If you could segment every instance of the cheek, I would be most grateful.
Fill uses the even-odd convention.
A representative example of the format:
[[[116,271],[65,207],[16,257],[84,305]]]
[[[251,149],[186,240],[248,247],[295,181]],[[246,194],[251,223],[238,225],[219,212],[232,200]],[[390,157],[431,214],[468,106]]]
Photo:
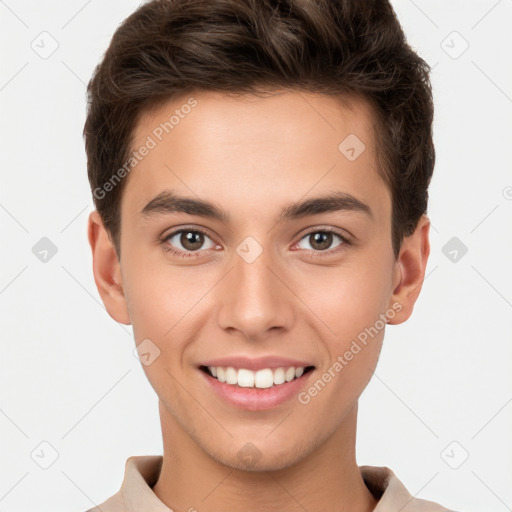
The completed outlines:
[[[137,259],[135,254],[125,261],[125,292],[136,341],[153,337],[160,340],[169,340],[181,326],[180,322],[193,313],[194,307],[213,285],[203,278],[208,276],[193,275],[189,268],[182,268],[159,264],[141,264],[144,258]]]
[[[385,313],[389,299],[389,270],[380,262],[375,261],[364,263],[360,261],[356,264],[340,266],[339,268],[321,268],[308,273],[307,277],[302,278],[300,295],[311,311],[324,325],[327,339],[331,340],[330,347],[339,351],[366,328],[371,327],[378,320],[381,313]]]

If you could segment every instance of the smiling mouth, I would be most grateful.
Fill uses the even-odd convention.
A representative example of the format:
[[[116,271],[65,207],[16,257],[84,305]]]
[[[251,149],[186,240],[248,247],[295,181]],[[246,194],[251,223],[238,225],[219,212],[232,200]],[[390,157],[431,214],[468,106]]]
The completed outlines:
[[[255,371],[242,368],[238,369],[230,367],[200,366],[200,369],[211,377],[221,382],[235,387],[265,389],[279,386],[300,378],[303,375],[308,373],[314,369],[314,366],[298,367],[292,367],[294,366],[275,368],[265,368]]]

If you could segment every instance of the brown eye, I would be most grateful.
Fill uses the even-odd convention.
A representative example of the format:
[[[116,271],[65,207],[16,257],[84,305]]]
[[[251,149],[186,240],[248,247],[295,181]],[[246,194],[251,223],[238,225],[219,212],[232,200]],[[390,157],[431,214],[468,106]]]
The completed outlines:
[[[333,236],[332,233],[326,232],[318,232],[309,235],[309,239],[312,247],[318,250],[324,250],[328,249],[332,243]]]
[[[312,250],[316,252],[324,252],[342,245],[349,244],[347,238],[338,233],[331,230],[318,230],[309,233],[304,236],[299,243],[299,247],[305,249]],[[301,247],[301,243],[305,240],[309,243],[310,247]],[[341,241],[333,247],[331,246],[337,237]]]
[[[202,244],[204,243],[204,236],[202,233],[191,231],[182,232],[179,240],[183,247],[187,250],[194,251],[200,249]]]
[[[216,244],[210,238],[207,234],[199,230],[193,229],[182,229],[173,232],[163,239],[163,242],[168,250],[179,255],[186,256],[190,256],[190,253],[198,252],[202,249],[203,250],[214,248]],[[210,245],[204,246],[209,242]]]

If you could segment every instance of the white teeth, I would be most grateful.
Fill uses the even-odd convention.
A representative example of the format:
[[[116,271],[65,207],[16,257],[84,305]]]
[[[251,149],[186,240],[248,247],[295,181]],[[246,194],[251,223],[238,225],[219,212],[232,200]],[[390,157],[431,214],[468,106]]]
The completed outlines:
[[[295,369],[294,367],[290,367],[286,370],[285,375],[285,379],[288,383],[289,382],[294,379],[295,375]]]
[[[284,368],[278,368],[274,371],[274,375],[273,380],[275,385],[283,384],[285,381],[285,372]]]
[[[233,367],[230,367],[226,368],[225,373],[226,383],[231,384],[237,384],[237,372]]]
[[[240,369],[239,371],[238,369],[238,385],[241,387],[254,387],[255,379],[255,375],[252,371],[244,369]]]
[[[263,369],[255,372],[255,387],[260,388],[268,388],[274,386],[273,379],[273,373],[271,369]]]
[[[290,381],[303,375],[304,371],[304,367],[293,367],[272,369],[268,368],[262,369],[255,372],[247,369],[242,368],[237,370],[233,367],[215,367],[209,366],[208,369],[211,375],[216,378],[221,382],[242,387],[250,388],[255,387],[261,389],[269,388],[275,385],[279,385]]]

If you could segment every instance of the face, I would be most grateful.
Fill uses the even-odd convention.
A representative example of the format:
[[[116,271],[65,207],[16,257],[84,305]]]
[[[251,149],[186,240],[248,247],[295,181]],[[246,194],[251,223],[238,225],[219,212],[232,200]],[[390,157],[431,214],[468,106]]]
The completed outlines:
[[[428,255],[428,224],[423,223],[402,248],[402,258],[394,260],[391,236],[391,194],[378,173],[372,110],[363,100],[353,99],[348,105],[330,97],[306,92],[280,91],[265,98],[250,96],[231,97],[207,91],[176,98],[143,117],[135,129],[133,148],[150,147],[128,176],[121,207],[121,261],[117,263],[106,236],[96,236],[95,275],[100,292],[111,315],[120,322],[133,324],[136,345],[143,344],[148,364],[143,366],[149,380],[158,395],[163,422],[172,424],[215,460],[233,467],[258,469],[285,468],[312,453],[343,427],[377,364],[386,322],[398,323],[408,318],[420,287]],[[107,269],[112,270],[113,278],[108,285]],[[175,114],[172,128],[165,124]]]

